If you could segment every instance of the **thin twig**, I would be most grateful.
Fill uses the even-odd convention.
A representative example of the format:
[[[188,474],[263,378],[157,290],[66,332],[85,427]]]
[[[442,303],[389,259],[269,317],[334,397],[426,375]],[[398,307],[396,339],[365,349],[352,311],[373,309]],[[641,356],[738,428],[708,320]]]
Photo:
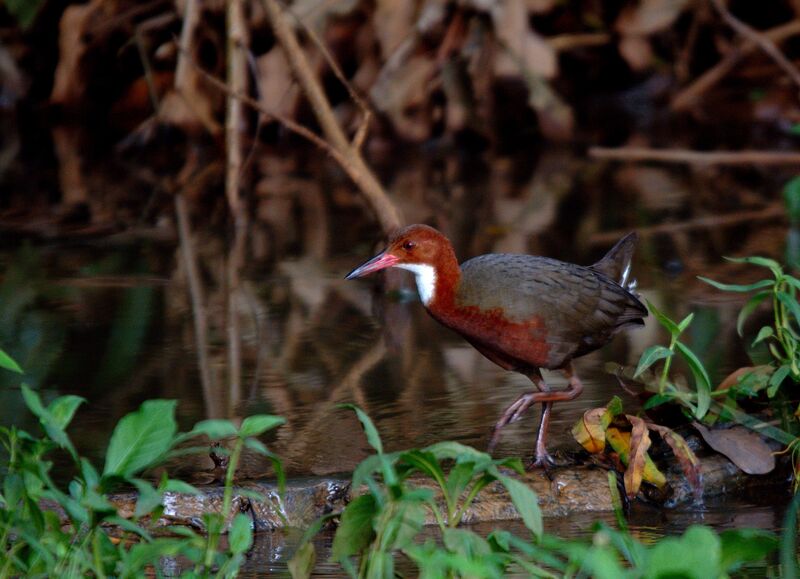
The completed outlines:
[[[359,151],[349,141],[339,124],[328,100],[318,80],[313,73],[306,57],[280,5],[277,0],[262,0],[276,37],[283,50],[289,64],[309,102],[328,142],[341,154],[344,160],[342,167],[359,187],[379,219],[384,232],[388,233],[398,228],[401,222],[397,208],[392,204],[382,186],[362,158]]]
[[[234,92],[222,81],[193,63],[196,68],[203,78],[215,88],[222,91],[228,95],[238,99],[260,113],[268,119],[276,121],[283,125],[290,131],[304,138],[322,149],[337,161],[340,165],[344,166],[344,160],[343,156],[321,137],[309,129],[289,118],[268,109],[259,102],[246,94]]]
[[[723,59],[696,79],[672,98],[670,108],[674,111],[682,111],[692,105],[697,99],[720,81],[732,71],[741,59],[755,51],[757,47],[756,43],[748,38],[738,46],[725,55]],[[800,33],[800,20],[793,20],[787,23],[765,31],[761,34],[773,42],[778,43]]]
[[[644,161],[654,161],[672,163],[718,165],[800,165],[800,153],[788,151],[773,151],[753,150],[731,151],[699,151],[687,149],[656,149],[641,147],[621,147],[617,148],[597,147],[591,147],[588,152],[590,157],[597,159],[639,162]]]
[[[186,0],[184,9],[183,22],[180,38],[178,45],[179,52],[175,75],[174,87],[179,94],[192,87],[187,86],[189,70],[188,63],[191,53],[190,47],[194,32],[199,20],[199,0]]]
[[[790,76],[794,83],[800,87],[800,73],[793,63],[787,59],[774,42],[760,32],[734,16],[727,8],[722,0],[710,0],[712,4],[730,27],[734,29],[737,33],[755,43],[768,55]]]
[[[215,417],[216,413],[212,403],[212,396],[213,384],[208,352],[208,323],[205,306],[205,300],[194,248],[186,203],[182,194],[175,194],[175,209],[177,217],[180,246],[180,252],[188,281],[195,332],[195,338],[201,384],[208,417]]]

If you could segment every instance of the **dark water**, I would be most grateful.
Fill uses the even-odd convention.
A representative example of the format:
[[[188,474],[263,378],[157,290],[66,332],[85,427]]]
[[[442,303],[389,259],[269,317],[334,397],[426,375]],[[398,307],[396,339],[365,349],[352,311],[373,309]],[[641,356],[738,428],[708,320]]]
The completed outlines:
[[[494,366],[456,335],[437,325],[420,306],[409,274],[399,273],[402,290],[386,294],[372,281],[346,282],[343,274],[374,253],[380,235],[349,184],[332,168],[313,164],[301,170],[295,164],[275,169],[254,189],[252,242],[236,304],[242,350],[242,380],[232,388],[227,369],[229,315],[224,271],[231,233],[207,197],[191,204],[209,326],[208,355],[212,382],[202,386],[186,275],[181,265],[171,202],[151,192],[136,195],[137,178],[122,168],[90,175],[89,192],[108,187],[111,193],[86,201],[93,216],[127,212],[146,220],[146,226],[106,231],[92,219],[58,220],[44,208],[39,227],[18,216],[21,203],[13,171],[0,181],[3,196],[0,301],[0,345],[27,369],[26,381],[48,397],[71,393],[87,398],[71,430],[80,450],[101,462],[113,424],[147,398],[176,398],[182,428],[207,417],[241,418],[256,412],[286,416],[288,423],[265,440],[286,462],[290,475],[322,475],[350,471],[369,451],[353,414],[336,408],[341,402],[355,402],[369,412],[390,450],[452,439],[484,449],[490,429],[502,410],[529,385],[525,378]],[[734,328],[740,297],[721,294],[695,279],[700,274],[726,281],[748,281],[755,272],[721,261],[721,255],[766,255],[782,259],[788,231],[781,217],[747,218],[748,212],[776,206],[787,173],[594,163],[571,151],[539,152],[526,156],[472,160],[456,157],[403,159],[381,175],[408,222],[429,222],[449,234],[461,259],[485,252],[531,252],[585,264],[595,262],[626,230],[639,229],[642,235],[634,268],[642,295],[674,318],[697,314],[687,336],[716,381],[749,361]],[[577,400],[556,405],[551,426],[551,448],[576,448],[568,431],[583,411],[619,395],[630,413],[639,408],[636,398],[622,391],[604,368],[607,362],[631,366],[647,346],[666,341],[652,317],[645,328],[619,336],[611,345],[576,362],[587,390]],[[741,501],[691,512],[649,512],[633,517],[634,532],[644,538],[679,532],[699,521],[719,527],[752,526],[778,530],[786,497],[778,496],[764,506]],[[251,561],[253,573],[273,564],[282,567],[293,544],[292,535],[260,535]],[[527,456],[533,449],[536,410],[506,430],[497,455]],[[0,392],[0,422],[34,428],[14,381],[3,375]],[[594,517],[549,521],[547,530],[564,535],[585,535]],[[174,473],[190,477],[212,466],[209,459],[199,458],[171,466]],[[244,476],[264,476],[267,466],[249,457],[244,466]],[[54,195],[28,192],[31,212]],[[544,377],[557,389],[566,382],[558,372]]]

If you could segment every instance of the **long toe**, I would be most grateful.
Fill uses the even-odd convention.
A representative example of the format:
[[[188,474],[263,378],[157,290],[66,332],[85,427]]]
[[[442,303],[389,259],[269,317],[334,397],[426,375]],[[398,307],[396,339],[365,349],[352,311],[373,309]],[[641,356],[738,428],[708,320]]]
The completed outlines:
[[[553,458],[546,450],[542,452],[537,452],[533,460],[529,461],[526,465],[526,470],[543,469],[546,471],[555,466],[556,462]]]

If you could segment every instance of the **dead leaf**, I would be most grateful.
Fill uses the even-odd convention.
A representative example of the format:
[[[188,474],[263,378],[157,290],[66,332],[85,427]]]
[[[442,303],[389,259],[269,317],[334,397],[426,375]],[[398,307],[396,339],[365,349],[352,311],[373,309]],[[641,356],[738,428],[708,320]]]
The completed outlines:
[[[632,426],[630,446],[630,457],[628,466],[624,474],[624,484],[629,497],[635,496],[640,488],[646,460],[647,451],[651,444],[649,432],[643,419],[630,415],[626,415]]]
[[[294,118],[300,97],[300,87],[295,81],[289,65],[282,48],[275,46],[268,52],[258,58],[257,63],[258,74],[257,79],[259,91],[259,100],[268,110],[289,118]]]
[[[576,422],[572,429],[572,434],[576,441],[588,451],[593,454],[602,452],[605,448],[605,433],[608,423],[603,424],[603,419],[607,412],[605,408],[594,408],[585,412],[581,419]]]
[[[624,35],[635,35],[646,36],[663,30],[672,25],[689,3],[689,0],[643,0],[635,6],[625,9],[620,15],[615,25],[616,30]]]
[[[606,441],[619,456],[621,462],[625,465],[629,465],[631,435],[612,426],[607,429],[606,434]],[[642,476],[642,480],[652,484],[661,489],[666,485],[666,478],[656,466],[648,454],[645,454],[645,462]]]
[[[705,440],[713,449],[729,458],[735,465],[748,474],[765,474],[771,472],[775,467],[775,458],[770,448],[758,434],[742,426],[735,426],[730,428],[710,430],[698,422],[694,422],[693,425]]]
[[[550,80],[555,77],[558,71],[558,62],[556,50],[541,36],[531,29],[528,16],[528,10],[525,0],[507,0],[493,4],[491,12],[495,32],[505,47],[507,53],[499,54],[495,64],[495,74],[499,76],[521,76],[520,64],[529,71]]]
[[[658,433],[662,438],[670,447],[692,488],[695,496],[699,500],[702,496],[703,491],[702,474],[699,459],[689,447],[685,439],[670,428],[652,423],[647,423],[648,428]]]
[[[594,454],[602,452],[605,448],[606,436],[606,430],[616,414],[621,413],[621,402],[619,398],[615,396],[607,406],[598,408],[591,409],[585,412],[582,418],[576,422],[572,429],[572,433],[577,442],[583,446],[587,451]]]
[[[381,54],[385,62],[390,56],[411,33],[414,25],[415,3],[411,2],[399,2],[392,0],[377,0],[373,17],[373,22],[375,29],[375,36],[381,47]]]

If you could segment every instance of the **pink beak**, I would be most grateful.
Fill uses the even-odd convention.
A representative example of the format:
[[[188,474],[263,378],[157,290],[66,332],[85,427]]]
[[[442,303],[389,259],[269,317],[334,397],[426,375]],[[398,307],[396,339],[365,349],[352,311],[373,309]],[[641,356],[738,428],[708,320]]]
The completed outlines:
[[[384,251],[359,266],[349,273],[345,279],[353,279],[367,275],[395,265],[399,260],[397,257]]]

